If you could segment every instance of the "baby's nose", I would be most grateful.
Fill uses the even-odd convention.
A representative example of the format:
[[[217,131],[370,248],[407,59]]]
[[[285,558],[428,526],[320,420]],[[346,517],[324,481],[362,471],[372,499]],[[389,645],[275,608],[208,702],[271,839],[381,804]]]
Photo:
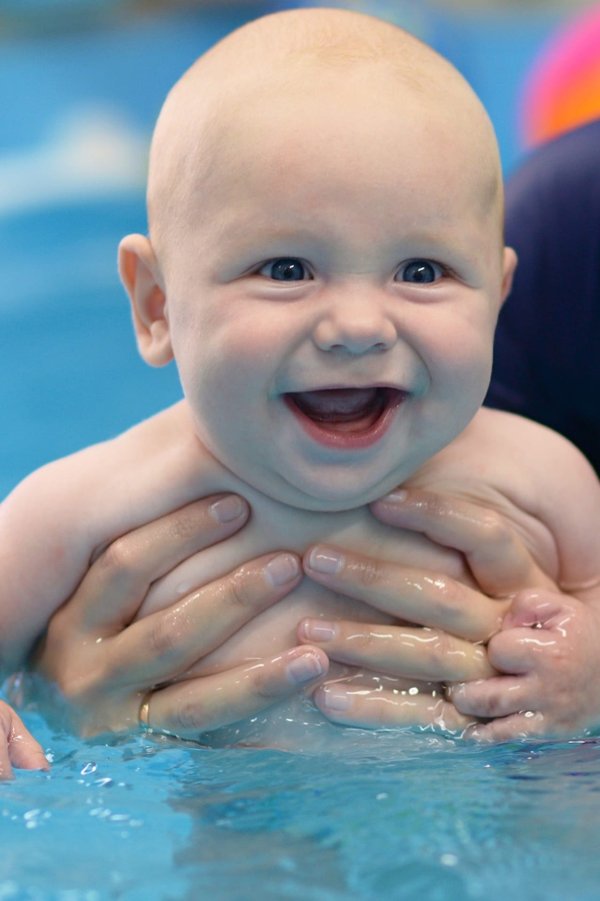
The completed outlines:
[[[348,296],[344,299],[337,298],[335,302],[328,305],[323,315],[319,320],[314,331],[314,340],[319,349],[327,351],[342,350],[355,355],[386,351],[397,341],[397,333],[395,325],[386,311],[384,303],[373,299],[366,291],[364,296]]]

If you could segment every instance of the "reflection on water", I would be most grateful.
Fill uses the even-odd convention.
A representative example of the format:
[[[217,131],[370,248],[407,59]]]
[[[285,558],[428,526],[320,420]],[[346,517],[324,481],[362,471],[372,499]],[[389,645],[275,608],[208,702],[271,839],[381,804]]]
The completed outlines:
[[[346,732],[345,747],[333,753],[304,755],[255,750],[212,750],[170,740],[141,737],[105,744],[77,742],[63,734],[53,733],[33,714],[28,722],[55,759],[50,774],[19,773],[15,782],[3,786],[0,807],[0,898],[59,899],[247,898],[376,899],[530,899],[597,898],[600,873],[596,842],[600,829],[600,744],[594,742],[512,744],[496,748],[481,748],[427,734]]]

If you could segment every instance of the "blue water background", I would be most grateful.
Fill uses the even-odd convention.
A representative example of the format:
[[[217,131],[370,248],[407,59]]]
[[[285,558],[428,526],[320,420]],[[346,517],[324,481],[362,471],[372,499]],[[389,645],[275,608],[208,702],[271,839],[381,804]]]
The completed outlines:
[[[13,783],[0,785],[0,898],[49,901],[188,899],[408,899],[455,901],[462,899],[597,899],[600,894],[600,747],[594,741],[559,744],[516,744],[486,750],[426,734],[365,734],[347,729],[335,751],[312,756],[235,749],[218,752],[168,740],[138,736],[112,741],[80,741],[50,725],[32,708],[25,718],[54,761],[50,774],[20,773]],[[137,359],[126,302],[115,273],[116,244],[124,232],[146,229],[142,190],[145,144],[165,91],[196,55],[232,26],[272,6],[248,3],[220,12],[159,16],[93,31],[18,36],[1,44],[0,62],[0,344],[3,376],[0,382],[0,496],[42,462],[112,435],[178,397],[175,371],[149,370]],[[452,58],[480,92],[497,126],[506,169],[511,169],[522,150],[516,126],[516,103],[526,68],[560,18],[558,13],[464,16],[423,4],[381,2],[370,7],[398,17]],[[120,149],[114,159],[86,155],[84,135],[72,123],[106,127]],[[74,171],[73,146],[83,167],[71,192],[64,172]],[[129,166],[129,180],[119,181],[118,170]]]

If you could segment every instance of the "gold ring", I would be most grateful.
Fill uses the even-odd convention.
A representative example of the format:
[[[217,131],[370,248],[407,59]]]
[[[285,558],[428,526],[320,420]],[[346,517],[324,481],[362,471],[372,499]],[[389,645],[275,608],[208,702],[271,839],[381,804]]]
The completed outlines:
[[[147,732],[152,732],[153,730],[149,720],[150,716],[150,703],[153,692],[148,690],[143,696],[139,707],[138,718],[139,725],[142,731]]]

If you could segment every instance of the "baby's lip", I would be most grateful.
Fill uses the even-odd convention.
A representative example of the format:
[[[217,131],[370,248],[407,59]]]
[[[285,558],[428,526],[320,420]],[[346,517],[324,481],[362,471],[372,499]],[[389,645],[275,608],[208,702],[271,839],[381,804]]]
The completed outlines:
[[[317,441],[331,446],[351,448],[367,447],[377,442],[387,430],[394,412],[406,397],[408,392],[397,388],[384,385],[363,386],[337,386],[285,393],[284,398],[287,405],[307,432]]]

